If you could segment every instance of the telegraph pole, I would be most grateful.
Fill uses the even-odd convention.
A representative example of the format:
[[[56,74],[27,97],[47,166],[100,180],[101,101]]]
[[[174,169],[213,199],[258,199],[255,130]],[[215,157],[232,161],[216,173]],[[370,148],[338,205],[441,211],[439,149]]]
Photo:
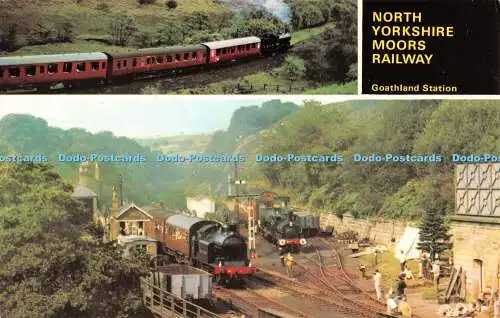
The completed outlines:
[[[250,258],[255,259],[256,257],[256,245],[255,236],[256,232],[255,219],[255,214],[254,207],[252,206],[246,208],[244,212],[247,214],[248,227],[249,255]],[[240,211],[240,206],[239,208],[240,200],[240,193],[239,189],[240,185],[245,185],[247,180],[241,180],[239,176],[237,162],[235,162],[234,180],[235,190],[235,199],[236,203],[235,208],[237,219],[239,219]],[[230,186],[231,188],[231,179],[229,175]]]

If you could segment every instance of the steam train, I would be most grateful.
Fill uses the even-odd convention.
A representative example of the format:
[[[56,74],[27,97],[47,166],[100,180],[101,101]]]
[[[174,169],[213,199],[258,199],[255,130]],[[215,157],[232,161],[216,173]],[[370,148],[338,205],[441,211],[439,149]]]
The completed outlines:
[[[291,35],[287,34],[271,35],[260,38],[256,36],[203,43],[198,45],[152,48],[123,53],[107,53],[103,52],[28,56],[6,57],[0,57],[0,90],[19,89],[34,89],[48,91],[56,84],[61,84],[68,88],[79,86],[92,86],[109,84],[115,81],[131,81],[157,73],[177,73],[191,69],[201,69],[205,67],[215,67],[238,60],[242,60],[287,51],[291,46]]]
[[[167,255],[173,260],[179,263],[185,263],[208,271],[214,274],[216,283],[231,283],[240,281],[244,276],[254,274],[257,268],[252,265],[248,257],[248,251],[245,238],[240,235],[236,227],[224,225],[214,221],[183,215],[174,215],[167,218],[165,225],[165,238],[161,243],[161,252]]]
[[[298,223],[297,216],[290,211],[286,210],[287,199],[283,198],[277,198],[276,194],[272,192],[264,192],[260,194],[260,198],[252,200],[249,204],[239,203],[238,208],[238,215],[240,222],[246,223],[248,219],[248,214],[253,212],[258,226],[258,231],[265,239],[274,244],[280,253],[293,252],[300,252],[300,248],[305,246],[308,243],[302,234],[302,229]]]

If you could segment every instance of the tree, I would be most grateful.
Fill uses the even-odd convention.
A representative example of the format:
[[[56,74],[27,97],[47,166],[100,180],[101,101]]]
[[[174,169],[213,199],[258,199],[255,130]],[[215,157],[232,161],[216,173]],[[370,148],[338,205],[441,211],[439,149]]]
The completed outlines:
[[[452,243],[450,242],[451,236],[448,232],[448,227],[445,223],[443,214],[438,209],[430,208],[425,213],[420,227],[419,242],[417,248],[424,252],[430,253],[431,260],[435,259],[436,255],[448,250],[452,247]]]
[[[110,26],[110,31],[112,38],[113,43],[122,46],[126,46],[128,42],[131,37],[137,30],[135,19],[131,16],[124,13],[118,13],[111,19]]]
[[[137,259],[126,260],[121,257],[123,251],[118,247],[102,244],[96,237],[97,231],[92,222],[92,216],[80,203],[72,197],[72,187],[64,182],[49,166],[42,164],[20,164],[4,164],[0,166],[0,247],[0,312],[10,317],[72,317],[76,318],[91,317],[148,317],[141,304],[137,288],[139,277],[145,274],[147,269],[144,263]]]

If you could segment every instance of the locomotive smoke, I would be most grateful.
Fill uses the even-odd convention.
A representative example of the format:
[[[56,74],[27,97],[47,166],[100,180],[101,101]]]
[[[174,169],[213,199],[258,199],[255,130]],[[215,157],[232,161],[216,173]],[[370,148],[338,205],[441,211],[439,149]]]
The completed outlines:
[[[290,23],[291,21],[291,10],[289,6],[281,0],[264,0],[263,7],[268,11],[284,22],[286,23]]]
[[[282,0],[250,0],[249,2],[254,5],[258,6],[264,9],[268,12],[275,16],[285,23],[291,23],[291,9],[288,4],[287,4]]]

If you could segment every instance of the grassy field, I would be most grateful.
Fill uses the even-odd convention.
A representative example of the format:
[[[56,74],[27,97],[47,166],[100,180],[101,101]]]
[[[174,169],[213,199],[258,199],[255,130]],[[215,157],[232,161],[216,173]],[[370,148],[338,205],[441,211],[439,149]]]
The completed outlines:
[[[386,292],[388,292],[398,278],[400,273],[400,265],[399,260],[395,258],[393,252],[387,251],[386,252],[377,254],[377,264],[375,264],[375,254],[362,256],[360,262],[368,267],[369,274],[373,274],[377,268],[382,275],[382,284]],[[423,285],[423,280],[418,279],[419,267],[417,260],[407,260],[407,265],[412,272],[414,276],[414,280],[407,280],[408,287],[415,287]]]
[[[309,39],[314,36],[321,34],[326,28],[333,25],[333,23],[328,23],[322,26],[303,30],[298,31],[293,33],[293,38],[292,36],[291,44],[293,45],[298,43]]]
[[[304,92],[304,94],[310,94],[312,95],[317,94],[321,95],[322,94],[326,95],[333,94],[357,94],[358,85],[356,80],[345,84],[334,84],[316,89],[309,90]]]

